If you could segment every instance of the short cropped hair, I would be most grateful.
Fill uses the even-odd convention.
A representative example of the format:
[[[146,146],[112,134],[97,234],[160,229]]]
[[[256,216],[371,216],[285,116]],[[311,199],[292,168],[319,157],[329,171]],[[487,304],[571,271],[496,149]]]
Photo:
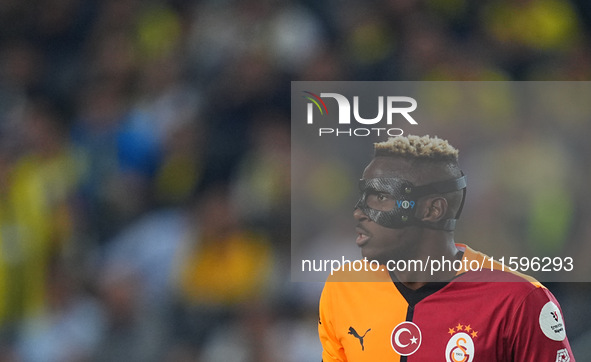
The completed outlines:
[[[436,136],[430,137],[429,135],[421,136],[408,135],[410,136],[405,136],[391,137],[386,141],[374,143],[375,157],[382,156],[398,156],[413,159],[417,159],[448,162],[457,162],[459,151],[448,143],[448,141],[441,139]]]

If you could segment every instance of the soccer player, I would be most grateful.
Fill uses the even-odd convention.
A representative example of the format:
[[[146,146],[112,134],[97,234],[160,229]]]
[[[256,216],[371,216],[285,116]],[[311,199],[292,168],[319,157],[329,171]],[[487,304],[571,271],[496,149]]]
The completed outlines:
[[[319,334],[323,347],[323,361],[398,361],[497,362],[501,361],[562,362],[574,360],[566,334],[561,310],[555,297],[542,285],[529,276],[500,270],[500,264],[489,262],[487,256],[454,241],[454,228],[462,209],[467,182],[458,164],[458,151],[446,141],[433,137],[408,136],[391,138],[387,141],[375,144],[375,156],[366,168],[360,181],[361,196],[354,210],[358,235],[356,241],[365,259],[379,262],[380,268],[358,272],[343,269],[327,279],[320,301]],[[446,270],[434,273],[428,268],[391,268],[411,260],[448,262]],[[484,266],[482,270],[466,268],[474,260]],[[456,271],[449,266],[455,263],[467,263]]]

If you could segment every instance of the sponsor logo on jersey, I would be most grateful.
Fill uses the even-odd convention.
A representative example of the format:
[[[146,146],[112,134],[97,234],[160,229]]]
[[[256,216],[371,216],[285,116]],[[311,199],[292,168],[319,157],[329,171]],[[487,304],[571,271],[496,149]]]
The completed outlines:
[[[471,325],[458,323],[458,325],[450,328],[448,328],[448,332],[451,336],[447,344],[445,352],[445,357],[447,362],[470,362],[474,361],[475,349],[474,341],[478,336],[479,331],[474,330]]]
[[[349,327],[349,331],[348,334],[351,335],[356,338],[359,339],[359,343],[360,341],[362,351],[364,351],[364,341],[365,335],[372,329],[367,329],[363,335],[359,335],[357,331],[352,327]]]
[[[558,350],[557,353],[556,362],[570,362],[570,357],[567,349],[565,347],[564,349]]]
[[[557,305],[553,302],[549,301],[542,307],[539,318],[539,324],[542,331],[549,339],[556,341],[563,341],[566,337],[566,333],[563,319],[559,309]]]
[[[393,330],[391,336],[391,344],[393,349],[401,356],[407,356],[411,355],[417,351],[421,345],[422,337],[421,331],[417,325],[409,321],[405,321],[397,325]]]

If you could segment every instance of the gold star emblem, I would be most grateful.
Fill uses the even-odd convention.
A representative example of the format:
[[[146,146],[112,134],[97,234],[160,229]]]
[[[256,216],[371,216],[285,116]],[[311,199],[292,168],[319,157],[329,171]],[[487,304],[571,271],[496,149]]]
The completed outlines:
[[[456,332],[455,331],[454,328],[449,328],[448,331],[449,334],[452,335]]]
[[[478,331],[473,330],[471,334],[472,338],[476,338],[478,333]]]
[[[470,332],[472,329],[470,325],[465,325],[464,328],[465,331]]]
[[[456,327],[456,331],[461,331],[463,326],[462,325],[458,323],[458,325]]]

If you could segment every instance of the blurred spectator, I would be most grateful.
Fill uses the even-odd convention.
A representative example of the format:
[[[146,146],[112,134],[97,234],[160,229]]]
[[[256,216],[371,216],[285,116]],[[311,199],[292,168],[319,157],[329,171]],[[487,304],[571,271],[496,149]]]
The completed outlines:
[[[195,208],[195,218],[192,224],[199,227],[184,252],[180,255],[178,277],[178,292],[180,305],[177,312],[176,329],[185,347],[193,351],[198,356],[209,343],[213,343],[211,339],[220,328],[231,328],[234,318],[238,321],[264,306],[263,302],[268,296],[268,289],[273,263],[273,252],[265,235],[245,227],[239,219],[227,188],[222,186],[211,186],[202,193]],[[257,337],[246,327],[244,337]]]
[[[14,137],[19,137],[22,149],[19,157],[12,162],[8,159],[4,160],[5,173],[2,208],[0,220],[2,251],[0,259],[0,274],[3,297],[0,319],[7,321],[39,310],[44,306],[46,276],[49,260],[56,255],[63,255],[67,249],[72,247],[70,239],[74,230],[73,217],[73,199],[80,181],[81,169],[74,152],[66,137],[63,117],[54,104],[43,99],[33,101],[28,105]]]
[[[167,329],[159,315],[151,315],[151,310],[146,308],[147,302],[141,297],[145,296],[139,270],[129,267],[122,263],[111,265],[101,273],[99,284],[100,299],[105,309],[106,318],[105,332],[97,344],[91,360],[96,361],[162,361],[167,341]]]
[[[79,153],[84,159],[87,165],[82,193],[89,217],[88,233],[90,237],[101,240],[111,237],[125,225],[146,211],[151,205],[151,182],[155,176],[160,160],[160,146],[149,120],[152,115],[140,112],[132,112],[125,100],[125,94],[117,82],[106,80],[99,83],[90,84],[81,97],[79,117],[75,122],[73,130],[73,138]]]
[[[52,263],[48,277],[48,285],[47,306],[43,311],[25,319],[19,331],[17,347],[22,360],[36,362],[89,361],[105,332],[106,324],[103,306],[81,288],[81,281],[71,268],[67,269],[63,263]]]
[[[241,219],[250,225],[262,227],[269,230],[281,233],[281,228],[288,229],[284,221],[289,219],[290,201],[290,155],[290,136],[287,116],[280,112],[270,110],[256,114],[254,124],[250,132],[250,139],[249,150],[242,158],[241,163],[237,167],[236,174],[233,178],[232,201],[235,205]],[[281,248],[286,248],[288,239],[284,232]],[[272,240],[276,243],[280,240]]]

